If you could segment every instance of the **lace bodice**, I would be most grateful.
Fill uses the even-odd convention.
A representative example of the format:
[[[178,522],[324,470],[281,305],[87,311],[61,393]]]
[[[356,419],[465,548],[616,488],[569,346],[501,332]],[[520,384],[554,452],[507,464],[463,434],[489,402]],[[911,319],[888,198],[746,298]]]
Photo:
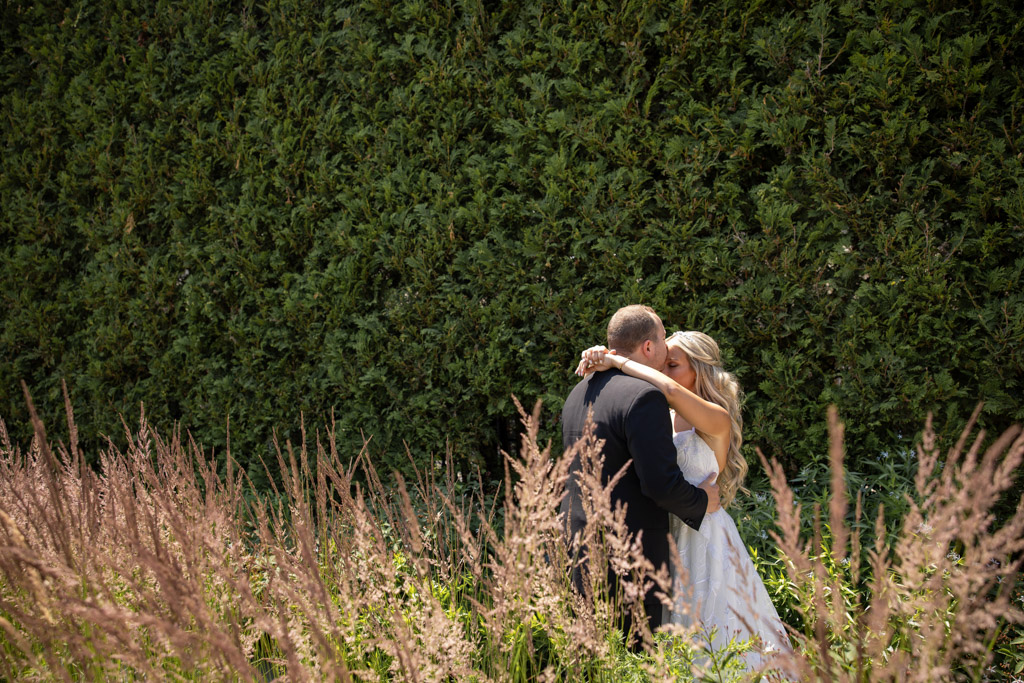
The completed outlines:
[[[693,485],[700,485],[712,471],[717,474],[719,470],[716,456],[708,444],[698,435],[693,428],[676,434],[673,438],[677,451],[677,462],[685,479]]]

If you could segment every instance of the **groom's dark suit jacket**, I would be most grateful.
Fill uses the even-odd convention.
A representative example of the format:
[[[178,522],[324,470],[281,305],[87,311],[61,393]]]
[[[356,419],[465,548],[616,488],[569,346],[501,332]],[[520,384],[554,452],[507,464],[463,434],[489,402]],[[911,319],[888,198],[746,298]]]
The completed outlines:
[[[615,369],[591,374],[575,386],[565,403],[562,414],[563,447],[567,449],[582,437],[588,409],[592,408],[597,438],[605,440],[602,480],[607,482],[631,459],[633,464],[612,491],[613,507],[619,500],[627,505],[626,523],[631,533],[643,531],[644,552],[656,567],[668,563],[668,546],[669,513],[673,513],[692,528],[699,528],[707,507],[707,494],[685,480],[677,464],[668,404],[663,394],[651,384]],[[575,477],[571,475],[561,510],[567,517],[567,528],[570,536],[581,529],[586,522]],[[572,466],[574,472],[579,466],[578,458]]]

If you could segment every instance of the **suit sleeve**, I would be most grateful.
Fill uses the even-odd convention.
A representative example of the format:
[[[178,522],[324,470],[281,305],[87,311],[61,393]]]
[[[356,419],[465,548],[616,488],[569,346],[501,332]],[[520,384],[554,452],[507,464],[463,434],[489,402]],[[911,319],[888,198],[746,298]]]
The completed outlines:
[[[639,394],[626,414],[624,426],[628,449],[640,482],[641,491],[663,509],[674,514],[689,526],[698,529],[708,507],[707,493],[686,481],[677,464],[675,447],[672,441],[668,404],[662,393],[652,387],[650,391],[644,391]]]

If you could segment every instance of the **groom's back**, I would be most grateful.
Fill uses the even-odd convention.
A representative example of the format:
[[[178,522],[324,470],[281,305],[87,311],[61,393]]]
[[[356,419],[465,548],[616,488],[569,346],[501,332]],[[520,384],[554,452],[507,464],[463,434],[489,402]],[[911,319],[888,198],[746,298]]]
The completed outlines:
[[[626,375],[617,369],[592,374],[576,385],[567,399],[562,412],[563,447],[568,449],[582,437],[588,413],[592,409],[596,438],[604,440],[602,482],[608,482],[630,459],[635,461],[612,491],[612,506],[621,501],[627,505],[626,522],[631,531],[668,528],[668,514],[650,495],[658,495],[643,483],[653,474],[643,468],[651,463],[664,468],[666,457],[671,466],[675,466],[674,447],[671,440],[671,426],[667,403],[663,395],[651,383]],[[579,489],[571,476],[562,510],[569,513],[570,533],[579,530],[585,523]],[[636,464],[640,457],[640,469],[646,476],[642,480]],[[579,467],[578,457],[571,466],[574,473]]]

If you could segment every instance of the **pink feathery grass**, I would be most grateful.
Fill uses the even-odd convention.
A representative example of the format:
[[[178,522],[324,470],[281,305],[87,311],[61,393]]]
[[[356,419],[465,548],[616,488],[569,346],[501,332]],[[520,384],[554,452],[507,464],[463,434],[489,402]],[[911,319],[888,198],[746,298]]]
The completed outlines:
[[[1024,615],[1012,602],[1012,590],[1024,554],[1024,498],[1010,518],[997,525],[992,509],[1013,484],[1013,477],[1024,456],[1024,437],[1019,426],[1012,426],[983,451],[985,432],[979,432],[965,451],[981,406],[943,460],[929,416],[918,452],[919,467],[908,511],[892,545],[887,544],[885,510],[880,508],[875,519],[875,546],[867,552],[867,567],[863,566],[859,523],[863,512],[861,497],[856,499],[852,526],[847,516],[849,502],[843,467],[843,426],[834,407],[829,410],[831,481],[828,549],[821,527],[820,512],[815,509],[813,541],[806,538],[801,529],[801,506],[796,504],[780,465],[759,455],[771,481],[778,511],[778,534],[773,534],[800,598],[796,606],[807,625],[807,633],[799,639],[801,656],[794,658],[801,680],[846,681],[932,681],[953,679],[956,670],[980,670],[992,660],[988,645],[1001,622],[1021,625]]]

